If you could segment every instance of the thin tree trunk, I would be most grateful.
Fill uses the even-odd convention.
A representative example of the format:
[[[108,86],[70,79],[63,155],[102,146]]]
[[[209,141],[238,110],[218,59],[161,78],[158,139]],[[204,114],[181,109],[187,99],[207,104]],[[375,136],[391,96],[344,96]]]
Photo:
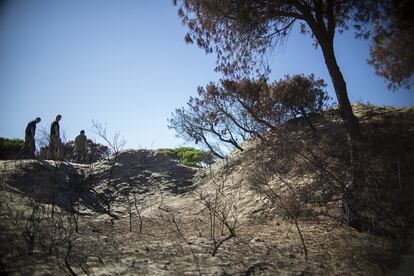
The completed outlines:
[[[363,209],[360,194],[363,188],[364,182],[364,172],[362,167],[361,156],[362,144],[363,140],[358,119],[354,115],[348,96],[346,83],[337,63],[333,47],[333,35],[331,39],[318,39],[320,43],[324,57],[326,65],[333,83],[339,105],[340,113],[346,129],[349,141],[351,164],[351,173],[352,175],[349,184],[344,187],[343,198],[343,215],[346,222],[353,227],[359,230],[363,230],[367,228],[367,222],[358,213]]]
[[[342,116],[350,141],[353,146],[359,143],[362,137],[358,120],[355,116],[352,109],[348,96],[347,90],[346,83],[341,72],[337,63],[333,47],[333,40],[329,41],[324,41],[319,39],[326,65],[328,69],[334,87],[338,102],[341,116]]]
[[[313,132],[316,132],[317,131],[311,120],[309,116],[302,107],[301,109],[300,107],[300,113],[298,114],[301,114],[310,127]]]

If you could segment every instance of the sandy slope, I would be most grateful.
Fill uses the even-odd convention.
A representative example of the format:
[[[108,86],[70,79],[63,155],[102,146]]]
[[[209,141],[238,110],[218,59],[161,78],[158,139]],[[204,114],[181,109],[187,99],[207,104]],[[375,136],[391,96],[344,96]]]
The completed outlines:
[[[311,275],[391,275],[396,272],[390,242],[382,238],[354,230],[327,216],[302,217],[298,219],[298,225],[303,236],[308,256],[306,260],[303,244],[293,221],[253,188],[258,178],[252,178],[268,154],[253,142],[249,142],[244,153],[234,152],[227,160],[217,163],[208,169],[195,169],[183,166],[171,160],[163,153],[148,150],[128,151],[113,159],[90,165],[45,161],[0,161],[1,176],[0,181],[0,222],[1,227],[0,246],[2,270],[14,275],[55,275],[68,274],[70,269],[81,275]],[[274,176],[268,180],[282,197],[288,198],[290,185],[305,186],[314,182],[314,175],[310,172],[304,174],[295,168],[291,170],[281,182]],[[24,236],[35,202],[40,202],[43,217],[36,226],[34,254],[28,255]],[[389,116],[405,118],[407,113],[414,110],[369,110],[356,108],[362,122],[375,120]],[[235,236],[223,242],[213,257],[214,245],[229,237],[229,230],[219,222],[222,215],[235,232]],[[52,242],[56,245],[51,252],[47,250]],[[78,219],[78,233],[74,226],[74,220]],[[396,119],[395,128],[401,123]],[[332,213],[338,213],[334,205]],[[220,215],[214,216],[215,210]]]

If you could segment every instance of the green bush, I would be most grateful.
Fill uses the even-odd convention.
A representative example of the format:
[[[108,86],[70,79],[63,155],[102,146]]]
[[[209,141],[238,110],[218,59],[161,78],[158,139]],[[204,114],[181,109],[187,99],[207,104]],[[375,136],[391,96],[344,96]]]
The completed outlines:
[[[166,153],[169,157],[180,162],[181,164],[192,167],[202,167],[210,164],[214,162],[214,159],[211,153],[200,150],[190,147],[180,147],[175,149],[163,148],[159,149],[159,151]]]
[[[165,148],[160,148],[159,151],[166,153],[169,157],[175,160],[179,161],[179,157],[176,150],[175,149]]]
[[[111,155],[111,150],[106,146],[98,143],[94,143],[91,139],[87,139],[86,148],[86,154],[85,159],[81,162],[89,163],[93,163],[106,158]],[[75,142],[72,140],[62,144],[62,151],[63,149],[62,160],[64,161],[71,162],[75,161],[74,152],[74,148]],[[39,155],[41,159],[49,159],[49,146],[44,146],[40,148]]]
[[[19,155],[20,152],[24,144],[24,141],[20,139],[16,138],[11,139],[0,137],[0,158],[1,160],[14,159],[18,159]]]

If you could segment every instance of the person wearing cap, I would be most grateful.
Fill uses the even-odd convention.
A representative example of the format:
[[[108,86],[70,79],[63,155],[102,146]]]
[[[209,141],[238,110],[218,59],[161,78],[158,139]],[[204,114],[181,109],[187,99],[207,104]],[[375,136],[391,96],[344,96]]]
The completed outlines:
[[[86,160],[86,151],[87,137],[84,130],[81,130],[79,135],[75,138],[75,143],[74,148],[75,158],[78,163],[85,162]]]
[[[35,157],[35,148],[36,150],[35,142],[35,138],[36,124],[40,122],[42,118],[38,117],[34,120],[29,122],[25,130],[25,139],[23,151],[24,153],[24,157],[27,158],[34,159]]]
[[[49,154],[49,158],[53,160],[59,160],[61,157],[61,147],[60,130],[59,121],[60,121],[62,117],[59,113],[59,115],[57,115],[55,121],[51,124],[50,135]]]

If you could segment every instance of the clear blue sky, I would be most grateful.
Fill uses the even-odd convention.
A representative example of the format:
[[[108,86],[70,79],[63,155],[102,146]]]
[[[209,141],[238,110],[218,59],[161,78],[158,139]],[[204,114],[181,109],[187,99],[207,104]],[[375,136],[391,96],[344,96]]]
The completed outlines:
[[[207,55],[195,45],[186,45],[183,39],[186,30],[178,18],[176,8],[167,0],[67,0],[10,0],[0,8],[0,136],[23,138],[25,125],[37,116],[43,118],[39,127],[49,128],[50,124],[58,113],[63,115],[61,126],[68,139],[74,139],[80,129],[85,129],[89,137],[94,135],[90,132],[92,119],[106,123],[110,132],[119,131],[127,139],[127,148],[148,148],[171,147],[183,145],[184,141],[175,137],[174,131],[167,128],[167,120],[175,108],[184,106],[189,97],[196,95],[196,87],[219,79],[220,75],[214,72],[215,55]],[[410,106],[414,105],[414,92],[405,90],[391,92],[387,90],[383,79],[376,77],[372,68],[365,63],[368,56],[368,42],[354,39],[351,33],[336,36],[336,48],[338,60],[347,82],[351,100],[367,102],[379,105],[391,105]],[[320,50],[313,47],[310,38],[302,35],[295,31],[285,46],[274,52],[271,79],[280,79],[283,75],[297,73],[314,74],[328,81],[328,91],[333,97],[333,89]]]

